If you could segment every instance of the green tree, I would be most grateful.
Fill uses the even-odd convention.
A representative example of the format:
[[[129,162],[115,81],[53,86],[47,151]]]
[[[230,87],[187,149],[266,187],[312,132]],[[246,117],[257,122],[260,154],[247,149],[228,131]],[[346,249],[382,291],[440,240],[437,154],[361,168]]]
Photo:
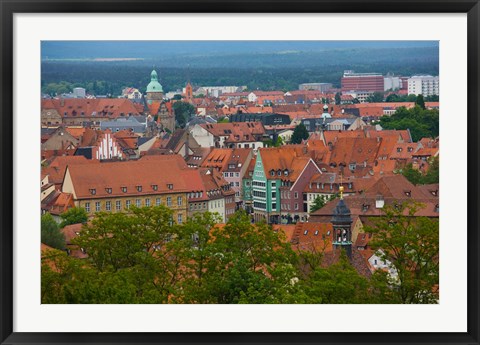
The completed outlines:
[[[370,103],[381,102],[383,102],[384,97],[384,93],[382,92],[375,92],[367,98],[366,101]]]
[[[195,114],[195,108],[190,103],[181,101],[178,101],[173,104],[173,108],[175,115],[176,120],[180,128],[183,128],[190,118],[192,116]]]
[[[291,142],[293,144],[299,144],[304,140],[308,139],[309,135],[309,134],[306,128],[303,123],[299,123],[295,128],[292,135]]]
[[[384,282],[392,287],[392,292],[399,303],[409,304],[414,303],[437,303],[438,297],[437,290],[439,279],[439,220],[415,216],[418,210],[425,206],[415,202],[405,202],[401,204],[388,205],[383,208],[384,216],[372,220],[373,225],[366,227],[366,231],[373,234],[373,238],[370,244],[377,252],[381,259],[389,263],[393,269],[394,273],[383,276]]]
[[[415,102],[420,108],[425,109],[425,103],[423,95],[419,94],[416,98]]]
[[[60,228],[62,228],[68,225],[82,223],[86,223],[88,219],[88,215],[84,208],[77,207],[73,207],[61,214],[60,217],[62,218],[62,222],[60,224]]]
[[[339,92],[338,91],[335,95],[335,103],[336,105],[340,105],[341,103],[341,93]]]
[[[63,234],[59,229],[57,222],[55,221],[50,213],[45,213],[41,218],[41,242],[47,245],[57,249],[63,250],[65,247],[65,238]]]
[[[318,304],[349,304],[368,303],[371,297],[369,293],[369,281],[364,277],[359,274],[351,264],[348,258],[342,249],[338,261],[332,265],[328,266],[322,265],[322,253],[307,254],[310,256],[319,256],[318,262],[315,266],[311,266],[311,270],[307,271],[306,276],[300,279],[296,298],[299,303]]]
[[[183,98],[182,95],[178,94],[175,94],[172,99],[175,100],[181,100]]]
[[[401,170],[401,173],[412,183],[416,185],[419,184],[430,184],[439,183],[439,161],[438,157],[433,157],[428,160],[430,165],[427,172],[424,174],[417,169],[414,169],[411,163],[406,165],[406,167]]]
[[[385,129],[394,129],[401,130],[409,129],[414,142],[427,137],[433,138],[439,135],[439,110],[429,110],[423,109],[417,105],[413,108],[407,109],[403,107],[398,108],[394,114],[390,116],[383,116],[380,121],[380,125]]]

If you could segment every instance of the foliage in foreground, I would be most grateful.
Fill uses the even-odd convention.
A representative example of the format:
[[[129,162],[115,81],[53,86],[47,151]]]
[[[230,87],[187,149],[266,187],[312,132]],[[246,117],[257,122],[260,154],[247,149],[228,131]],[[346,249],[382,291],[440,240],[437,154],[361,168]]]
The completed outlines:
[[[359,275],[344,254],[336,264],[324,266],[324,252],[293,251],[290,243],[286,242],[282,232],[276,232],[266,224],[252,224],[246,212],[238,212],[224,225],[218,225],[218,215],[207,213],[197,215],[180,225],[170,225],[172,211],[164,206],[157,207],[133,208],[127,213],[98,213],[83,229],[74,243],[88,252],[88,259],[81,260],[62,254],[42,260],[42,303],[143,303],[213,303],[218,304],[247,303],[410,303],[415,301],[406,299],[400,300],[388,284],[388,277],[381,272],[369,279]]]

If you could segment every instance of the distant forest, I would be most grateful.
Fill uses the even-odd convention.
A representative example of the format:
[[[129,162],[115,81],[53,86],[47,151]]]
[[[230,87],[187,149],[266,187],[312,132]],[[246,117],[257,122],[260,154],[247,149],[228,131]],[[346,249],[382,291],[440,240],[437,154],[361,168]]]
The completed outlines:
[[[70,92],[73,87],[85,87],[89,93],[116,96],[120,94],[122,89],[127,86],[139,88],[143,93],[150,79],[150,72],[155,66],[165,92],[181,89],[189,79],[194,86],[246,85],[251,90],[296,90],[299,84],[311,82],[330,82],[336,87],[340,87],[340,79],[345,69],[354,70],[358,72],[375,72],[385,74],[389,73],[406,76],[417,74],[425,74],[438,75],[438,48],[434,47],[417,48],[347,49],[336,49],[306,52],[290,51],[271,53],[251,53],[224,55],[193,54],[161,57],[132,61],[96,61],[89,59],[52,59],[42,61],[42,92],[49,94]]]

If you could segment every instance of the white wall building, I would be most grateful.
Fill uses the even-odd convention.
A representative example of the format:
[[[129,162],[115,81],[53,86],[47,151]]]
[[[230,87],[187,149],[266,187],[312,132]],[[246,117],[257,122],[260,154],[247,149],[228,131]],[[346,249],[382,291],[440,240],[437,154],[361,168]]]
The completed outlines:
[[[87,89],[78,87],[73,89],[73,94],[75,98],[85,98],[86,96],[86,90]]]
[[[434,77],[429,75],[422,75],[420,76],[413,76],[408,79],[408,94],[412,94],[417,95],[421,94],[424,96],[439,95],[439,76]]]
[[[401,81],[399,77],[384,77],[384,91],[391,90],[397,90],[401,88]]]

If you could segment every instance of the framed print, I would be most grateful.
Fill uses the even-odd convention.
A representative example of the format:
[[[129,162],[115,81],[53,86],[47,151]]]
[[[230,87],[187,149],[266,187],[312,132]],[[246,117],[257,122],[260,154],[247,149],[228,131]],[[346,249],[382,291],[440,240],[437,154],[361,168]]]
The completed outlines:
[[[479,13],[479,1],[367,2],[198,1],[192,2],[151,1],[136,3],[123,1],[39,2],[2,1],[1,78],[1,257],[1,344],[78,343],[166,344],[171,343],[416,343],[479,344],[478,183]]]

